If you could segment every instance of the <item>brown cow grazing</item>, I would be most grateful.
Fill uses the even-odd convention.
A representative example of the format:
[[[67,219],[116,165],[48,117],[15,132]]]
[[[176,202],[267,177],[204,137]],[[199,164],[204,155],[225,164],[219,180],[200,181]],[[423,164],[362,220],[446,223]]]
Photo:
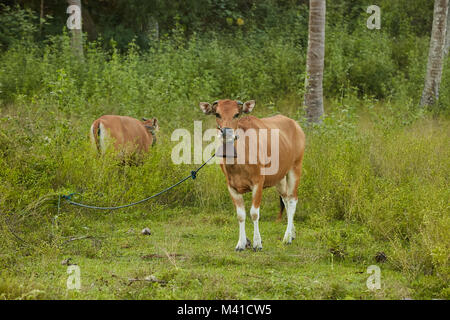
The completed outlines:
[[[246,244],[245,221],[246,215],[243,194],[252,191],[252,206],[250,212],[254,225],[253,250],[262,250],[262,245],[258,222],[260,215],[260,206],[263,189],[275,186],[281,198],[282,206],[280,214],[285,206],[287,210],[287,228],[282,242],[290,244],[295,237],[295,230],[293,221],[298,199],[297,192],[301,174],[302,162],[305,146],[305,136],[301,128],[296,121],[281,115],[260,119],[253,116],[239,117],[243,114],[250,113],[255,105],[255,101],[251,100],[244,103],[232,100],[218,100],[211,105],[206,102],[201,102],[200,107],[206,115],[215,115],[218,127],[224,141],[233,141],[237,159],[234,153],[229,153],[231,158],[225,158],[221,164],[221,168],[226,178],[229,192],[236,209],[239,223],[239,240],[236,247],[237,251],[245,250]],[[262,150],[272,151],[265,157],[261,157],[256,161],[252,161],[252,156],[261,154]],[[271,158],[270,166],[275,164],[276,170],[268,170],[269,165],[266,159]],[[224,156],[229,157],[226,151]],[[245,142],[250,139],[250,143]]]
[[[159,129],[159,125],[156,118],[139,120],[126,116],[108,115],[104,115],[93,122],[90,131],[91,142],[102,155],[107,150],[109,142],[113,142],[114,147],[122,156],[129,155],[136,153],[148,152],[150,147],[156,142],[156,133]]]

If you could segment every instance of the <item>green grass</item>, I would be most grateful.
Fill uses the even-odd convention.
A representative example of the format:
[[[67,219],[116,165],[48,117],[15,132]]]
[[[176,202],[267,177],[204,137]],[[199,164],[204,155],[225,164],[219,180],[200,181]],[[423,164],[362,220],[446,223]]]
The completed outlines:
[[[62,298],[117,299],[207,298],[368,299],[435,298],[448,299],[450,295],[450,135],[449,100],[450,68],[444,68],[439,102],[431,111],[417,108],[425,72],[427,38],[403,39],[402,57],[395,58],[397,40],[384,33],[349,34],[344,30],[333,28],[328,34],[324,84],[326,117],[322,126],[306,126],[302,105],[305,57],[304,51],[295,34],[255,33],[230,37],[223,35],[168,38],[144,52],[131,42],[128,52],[105,51],[100,43],[86,43],[84,64],[72,56],[69,38],[66,34],[49,39],[45,44],[19,42],[0,55],[0,297],[8,299]],[[198,108],[199,101],[212,101],[222,98],[256,100],[254,115],[260,117],[283,114],[299,121],[307,135],[306,148],[296,216],[297,238],[290,247],[281,244],[285,223],[275,223],[279,200],[274,189],[264,192],[261,210],[262,252],[233,252],[238,236],[238,223],[221,171],[217,165],[206,166],[195,181],[189,181],[145,204],[114,212],[92,211],[63,204],[58,212],[58,195],[80,192],[76,200],[101,206],[112,206],[136,201],[155,193],[188,175],[198,165],[173,165],[170,156],[175,143],[170,140],[174,128],[193,130],[193,122],[203,120],[203,129],[214,128],[214,117],[206,118]],[[157,144],[141,165],[122,165],[111,155],[99,158],[89,146],[88,133],[92,121],[104,114],[118,114],[136,117],[157,117],[161,127]],[[66,290],[67,268],[60,261],[69,258],[81,267],[82,289],[77,292]],[[367,267],[374,264],[381,267],[382,289],[374,293],[366,289]],[[129,282],[129,278],[142,278],[153,275],[165,283]],[[383,251],[387,257],[386,263],[376,263],[374,256]],[[139,234],[144,227],[149,227],[153,234],[147,238]],[[252,222],[248,217],[247,236],[252,239]],[[67,242],[71,237],[90,236],[90,238]],[[397,59],[408,62],[403,69],[397,66]],[[166,253],[178,254],[172,261]],[[160,256],[142,259],[151,254]]]
[[[367,248],[357,242],[352,249],[361,255],[354,261],[331,259],[326,242],[320,240],[328,230],[355,233],[361,232],[362,226],[331,223],[327,229],[297,220],[297,237],[291,246],[285,246],[280,243],[286,224],[274,222],[276,208],[264,209],[261,227],[264,249],[260,253],[249,250],[237,254],[233,249],[237,240],[237,226],[232,212],[224,211],[202,212],[206,210],[184,209],[169,210],[162,207],[148,212],[139,211],[101,215],[96,212],[75,212],[64,219],[68,221],[79,220],[79,227],[86,230],[77,234],[94,236],[95,240],[85,239],[50,248],[21,257],[14,257],[14,270],[3,271],[0,289],[4,298],[23,298],[30,297],[56,299],[66,298],[99,299],[353,299],[400,298],[415,296],[408,284],[408,280],[388,263],[380,265],[382,272],[382,289],[376,292],[369,291],[366,286],[366,267],[375,263],[374,256],[378,247]],[[67,266],[61,265],[61,261],[69,257],[81,268],[82,289],[78,292],[66,290]],[[168,282],[165,284],[130,282],[130,278],[142,278],[151,275]],[[147,225],[152,231],[152,236],[142,236],[139,231]],[[169,259],[166,255],[174,253],[180,255]],[[250,236],[252,231],[249,224],[246,230]],[[160,255],[152,258],[144,258],[152,254]]]
[[[239,235],[235,212],[226,190],[225,179],[217,165],[208,166],[200,172],[196,181],[189,181],[155,200],[136,207],[112,212],[94,211],[71,206],[63,202],[58,216],[57,206],[58,194],[81,192],[83,202],[101,205],[116,205],[140,199],[156,192],[185,176],[195,165],[173,165],[170,160],[170,124],[161,118],[162,133],[157,146],[141,166],[120,166],[113,157],[98,158],[89,147],[86,133],[90,124],[91,116],[79,115],[66,119],[58,114],[56,124],[51,121],[45,107],[25,108],[18,106],[3,109],[1,117],[5,129],[1,136],[1,208],[0,297],[9,299],[356,299],[449,298],[449,247],[450,221],[448,204],[449,152],[449,120],[393,104],[374,104],[347,97],[341,104],[330,100],[327,105],[328,116],[323,127],[306,127],[307,145],[296,217],[297,237],[289,247],[281,243],[287,222],[275,223],[279,205],[276,190],[264,191],[260,227],[263,244],[263,252],[246,251],[239,253],[233,251]],[[278,103],[276,109],[260,103],[255,114],[262,116],[280,112],[295,118],[298,113],[295,101],[288,99]],[[80,267],[82,287],[79,292],[66,289],[67,267],[60,262],[67,258]],[[380,267],[382,288],[376,291],[367,290],[367,267],[375,264]],[[142,279],[151,274],[164,283],[132,282],[128,279]],[[377,263],[374,257],[380,250],[388,256],[387,262]],[[252,222],[247,218],[247,238],[253,238]],[[153,234],[145,237],[139,233],[145,227],[149,227]],[[92,237],[67,242],[71,237]],[[192,119],[199,115],[193,111]]]

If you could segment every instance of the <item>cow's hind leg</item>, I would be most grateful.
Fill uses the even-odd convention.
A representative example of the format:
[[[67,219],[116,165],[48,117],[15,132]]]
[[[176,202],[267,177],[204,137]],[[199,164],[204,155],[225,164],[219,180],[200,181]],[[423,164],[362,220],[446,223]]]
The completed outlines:
[[[286,202],[287,216],[288,222],[286,231],[283,240],[283,242],[287,244],[291,244],[293,239],[295,238],[295,234],[294,217],[298,200],[297,190],[300,181],[301,169],[301,160],[299,163],[290,170],[287,175],[287,193]]]
[[[280,197],[280,211],[279,213],[276,221],[278,222],[282,221],[282,215],[285,208],[286,208],[287,211],[287,206],[288,204],[286,198],[287,200],[287,180],[286,175],[276,186],[276,188]]]
[[[235,189],[229,186],[228,188],[234,204],[236,209],[238,221],[239,223],[239,239],[235,249],[237,251],[241,251],[245,250],[247,242],[246,234],[245,229],[245,222],[246,216],[244,200],[242,195],[238,193]]]

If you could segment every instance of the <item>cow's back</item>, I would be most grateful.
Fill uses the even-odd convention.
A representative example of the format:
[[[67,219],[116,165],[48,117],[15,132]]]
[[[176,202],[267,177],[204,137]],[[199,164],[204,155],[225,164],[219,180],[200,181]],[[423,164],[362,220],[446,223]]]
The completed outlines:
[[[267,128],[272,129],[279,129],[280,145],[280,150],[289,150],[292,156],[292,160],[294,161],[297,159],[302,157],[304,151],[305,145],[305,135],[299,124],[294,120],[283,115],[278,115],[270,117],[259,119],[264,123]]]
[[[305,135],[299,124],[294,120],[283,115],[277,115],[272,117],[262,118],[258,118],[251,116],[246,117],[244,121],[244,130],[251,128],[258,129],[279,129],[279,147],[280,153],[285,158],[291,162],[295,161],[298,159],[302,158],[305,146]]]
[[[152,142],[152,140],[143,124],[138,120],[134,118],[126,116],[109,115],[105,115],[94,121],[91,129],[95,135],[96,128],[99,128],[99,134],[98,138],[100,147],[104,148],[106,144],[105,140],[113,140],[115,149],[119,151],[133,152],[134,151],[147,151]]]

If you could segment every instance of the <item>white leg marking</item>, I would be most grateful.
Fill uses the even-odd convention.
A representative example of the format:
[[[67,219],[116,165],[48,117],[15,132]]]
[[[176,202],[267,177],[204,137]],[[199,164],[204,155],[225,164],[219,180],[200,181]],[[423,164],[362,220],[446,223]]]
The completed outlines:
[[[292,243],[292,241],[295,237],[295,229],[293,220],[295,213],[297,201],[296,199],[290,199],[287,201],[288,205],[286,206],[287,210],[287,214],[288,222],[285,234],[283,240],[284,243],[288,244]]]
[[[236,205],[237,216],[239,224],[239,239],[235,249],[236,251],[240,251],[245,250],[247,242],[246,234],[245,229],[245,223],[246,215],[243,196],[237,192],[234,188],[228,186],[229,191],[232,198],[233,198]]]
[[[296,209],[297,201],[299,201],[293,197],[296,186],[297,177],[294,171],[291,169],[287,175],[287,195],[286,199],[284,199],[287,215],[288,222],[285,234],[283,239],[283,243],[290,244],[295,237],[294,217]]]
[[[259,229],[259,221],[260,213],[259,215],[260,208],[254,208],[252,205],[250,213],[254,224],[254,230],[253,245],[253,249],[256,250],[261,250],[262,248],[262,243],[260,234]]]
[[[245,208],[241,207],[237,207],[237,215],[239,223],[239,240],[236,246],[236,251],[240,251],[245,250],[247,241],[245,229],[245,219],[246,217]]]

